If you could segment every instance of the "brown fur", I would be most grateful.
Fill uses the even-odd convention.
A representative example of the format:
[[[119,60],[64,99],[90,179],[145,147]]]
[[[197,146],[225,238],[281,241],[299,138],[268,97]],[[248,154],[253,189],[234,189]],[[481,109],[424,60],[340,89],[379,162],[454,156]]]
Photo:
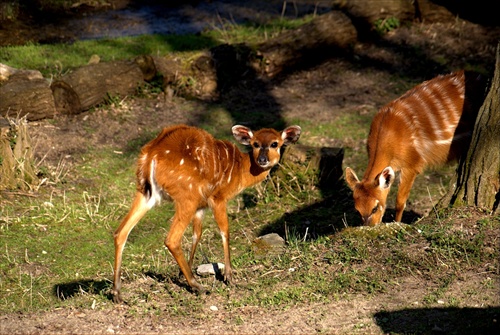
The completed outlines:
[[[439,166],[460,156],[468,146],[478,108],[479,90],[483,85],[479,77],[461,70],[452,74],[439,76],[415,87],[380,109],[373,119],[367,143],[369,162],[362,180],[360,182],[352,169],[346,167],[346,182],[352,190],[356,209],[361,215],[365,225],[374,225],[380,223],[385,212],[387,195],[394,180],[394,172],[401,172],[401,180],[396,201],[396,221],[401,221],[406,202],[416,176],[429,166]]]
[[[301,131],[299,126],[290,126],[282,132],[267,128],[254,132],[245,126],[233,126],[233,135],[242,144],[251,146],[252,150],[248,153],[242,153],[237,146],[227,141],[218,140],[202,129],[180,125],[164,129],[158,136],[143,147],[139,156],[136,175],[137,179],[137,188],[136,195],[128,214],[114,233],[115,251],[113,298],[115,302],[122,302],[121,293],[121,266],[123,249],[130,232],[147,211],[160,202],[162,198],[172,199],[175,205],[175,212],[169,232],[165,240],[165,244],[177,262],[189,285],[196,291],[202,291],[203,287],[197,283],[191,270],[194,254],[202,233],[201,224],[204,209],[208,207],[212,209],[222,237],[225,263],[224,278],[229,282],[232,276],[229,246],[229,225],[226,210],[227,201],[246,188],[262,181],[269,173],[270,169],[278,163],[280,158],[280,148],[284,145],[297,142]],[[193,240],[189,259],[186,263],[181,247],[181,241],[185,230],[191,221],[193,222]]]

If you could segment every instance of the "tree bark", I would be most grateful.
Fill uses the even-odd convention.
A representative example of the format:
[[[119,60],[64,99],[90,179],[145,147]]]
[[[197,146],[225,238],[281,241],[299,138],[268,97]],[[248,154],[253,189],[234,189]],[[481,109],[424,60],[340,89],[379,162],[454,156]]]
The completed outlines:
[[[122,98],[128,95],[133,95],[138,87],[143,81],[144,74],[139,66],[136,62],[124,61],[116,61],[104,63],[92,64],[81,67],[57,80],[52,83],[51,87],[54,97],[57,112],[61,114],[78,114],[105,101],[109,97],[118,97]]]
[[[8,79],[4,84],[0,86],[0,116],[9,117],[13,118],[26,116],[28,121],[32,121],[47,118],[52,118],[56,110],[53,96],[48,81],[44,79],[41,73],[37,71],[23,71],[19,70],[9,74]]]
[[[303,174],[305,174],[309,171],[313,171],[317,175],[318,181],[318,185],[323,188],[328,188],[330,189],[336,186],[343,176],[342,164],[344,156],[344,149],[335,147],[317,147],[298,144],[296,144],[285,149],[281,162],[282,165],[293,167],[292,171],[299,171]],[[280,175],[286,173],[279,169],[275,175]]]
[[[500,191],[500,42],[497,47],[496,62],[494,77],[488,94],[481,108],[477,117],[471,142],[466,156],[461,159],[455,176],[447,193],[440,201],[438,208],[469,206],[475,206],[488,209],[495,213],[499,213]]]
[[[310,23],[304,25],[298,29],[283,34],[272,40],[264,42],[257,47],[258,52],[264,59],[264,67],[262,71],[271,77],[276,75],[282,71],[285,67],[289,68],[295,66],[306,58],[312,58],[331,57],[331,51],[345,51],[357,41],[357,33],[356,29],[349,18],[340,11],[333,11],[314,18]]]
[[[455,20],[456,16],[451,13],[448,9],[429,0],[418,0],[414,1],[402,0],[337,0],[333,2],[335,7],[344,11],[360,25],[364,28],[370,29],[378,20],[386,20],[392,18],[396,18],[401,22],[412,22],[416,20],[430,22],[443,22]]]

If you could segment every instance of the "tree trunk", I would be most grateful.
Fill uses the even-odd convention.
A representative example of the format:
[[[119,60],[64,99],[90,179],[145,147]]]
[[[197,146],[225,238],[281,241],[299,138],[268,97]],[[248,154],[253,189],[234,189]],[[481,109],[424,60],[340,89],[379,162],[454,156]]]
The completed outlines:
[[[447,193],[440,201],[438,208],[466,206],[475,206],[488,209],[495,213],[499,213],[500,191],[500,43],[497,47],[495,74],[489,92],[481,108],[477,117],[471,142],[467,155],[460,160],[456,175],[451,182],[451,186]]]

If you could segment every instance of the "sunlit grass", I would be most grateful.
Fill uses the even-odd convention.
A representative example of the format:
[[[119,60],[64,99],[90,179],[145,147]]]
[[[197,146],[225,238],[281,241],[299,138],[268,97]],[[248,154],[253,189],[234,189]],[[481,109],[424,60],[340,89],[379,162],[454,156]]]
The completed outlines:
[[[241,24],[238,25],[228,21],[222,22],[221,27],[212,27],[214,28],[205,34],[215,40],[224,43],[237,43],[258,44],[275,37],[288,30],[295,29],[300,26],[311,21],[314,17],[312,14],[301,18],[291,20],[289,19],[279,19],[273,20],[265,24],[257,24],[253,23]]]
[[[80,67],[88,63],[93,54],[99,56],[100,61],[131,60],[140,55],[162,56],[173,53],[182,53],[181,57],[189,57],[189,53],[205,50],[224,43],[255,43],[272,37],[288,29],[294,28],[309,21],[311,17],[301,19],[291,20],[276,20],[264,25],[237,25],[229,22],[224,24],[222,28],[216,28],[194,35],[167,35],[157,34],[126,37],[76,41],[71,43],[43,44],[36,44],[32,43],[21,46],[0,47],[0,62],[18,69],[29,69],[38,70],[46,77],[61,75],[71,69]]]
[[[352,206],[345,207],[350,195],[341,183],[330,190],[320,189],[315,171],[294,170],[284,162],[273,176],[258,187],[248,189],[228,203],[231,234],[231,251],[237,286],[229,286],[213,278],[200,278],[200,283],[213,292],[209,297],[192,295],[177,277],[178,267],[163,243],[174,213],[172,204],[165,202],[151,210],[130,233],[123,255],[123,294],[129,305],[128,315],[168,313],[175,316],[195,315],[203,319],[201,311],[208,299],[216,299],[228,309],[249,306],[284,309],[315,302],[329,302],[353,294],[374,295],[386,292],[406,276],[434,284],[421,299],[424,304],[434,304],[458,278],[448,274],[449,268],[456,273],[472,271],[480,264],[495,277],[498,273],[498,248],[485,249],[483,245],[487,229],[499,230],[500,219],[485,218],[478,222],[479,233],[473,237],[446,221],[446,214],[441,213],[437,219],[411,225],[383,225],[375,229],[353,227]],[[63,161],[56,167],[44,167],[43,160],[39,167],[50,180],[35,197],[16,196],[12,200],[2,199],[0,226],[0,313],[40,311],[63,307],[113,308],[109,299],[114,257],[113,232],[127,212],[135,192],[135,163],[140,147],[156,135],[157,130],[144,129],[143,133],[127,145],[127,151],[118,153],[111,148],[89,150],[68,173]],[[32,45],[0,49],[0,61],[18,68],[37,68],[48,74],[57,74],[86,63],[91,55],[98,54],[102,60],[129,59],[141,54],[191,53],[220,43],[256,40],[294,26],[282,22],[272,26],[229,27],[200,36],[178,39],[158,35],[54,45]],[[348,161],[361,174],[367,160],[364,144],[375,109],[363,114],[353,111],[328,122],[319,123],[306,119],[287,120],[291,124],[300,124],[307,133],[300,143],[318,146],[321,139],[333,140],[345,149],[344,165]],[[203,228],[203,235],[195,259],[195,266],[207,262],[222,262],[223,254],[220,233],[209,210]],[[227,139],[232,119],[224,106],[214,104],[207,107],[201,121],[202,127],[218,137]],[[283,252],[275,255],[257,255],[252,247],[254,238],[265,232],[278,232],[285,240]],[[420,175],[410,200],[426,198],[447,186],[448,180],[443,178],[442,185],[433,181],[431,190],[423,178],[442,178],[431,173]],[[184,250],[188,250],[191,240],[189,227],[183,239]],[[494,290],[494,280],[483,280],[483,289]]]
[[[206,49],[216,44],[209,38],[201,36],[151,35],[144,35],[133,37],[125,37],[114,39],[91,40],[77,41],[73,43],[46,44],[40,45],[31,43],[23,46],[0,47],[0,62],[19,69],[35,69],[41,71],[45,76],[62,74],[71,69],[86,65],[92,56],[97,54],[101,61],[124,60],[131,60],[140,55],[147,55],[160,56],[174,52],[186,52]]]
[[[343,227],[340,216],[334,216],[336,203],[308,210],[324,200],[322,193],[314,187],[315,176],[304,176],[299,184],[293,184],[287,165],[282,165],[286,178],[276,176],[258,188],[249,189],[229,203],[233,265],[236,272],[237,287],[230,287],[212,278],[200,278],[200,283],[211,290],[231,308],[250,306],[282,308],[313,302],[327,302],[352,293],[376,295],[387,291],[390,286],[406,276],[431,273],[437,288],[429,291],[421,302],[431,304],[447,292],[454,278],[447,277],[447,269],[469,269],[489,260],[493,264],[497,254],[483,250],[484,238],[482,231],[499,228],[500,220],[484,219],[479,223],[480,233],[472,238],[445,221],[445,213],[435,223],[381,226],[377,229]],[[87,153],[80,164],[51,193],[41,192],[37,198],[23,198],[4,207],[0,233],[1,248],[0,267],[1,312],[35,311],[66,306],[89,308],[94,304],[106,308],[111,305],[107,295],[111,286],[114,252],[112,233],[128,210],[134,191],[134,167],[135,153],[121,155],[107,149]],[[162,304],[169,304],[172,314],[182,316],[204,308],[203,298],[189,293],[184,286],[177,286],[178,267],[163,243],[174,212],[171,204],[166,202],[147,213],[130,234],[123,256],[123,295],[139,315],[147,310],[162,310]],[[222,242],[216,225],[209,210],[203,228],[203,235],[194,263],[223,262]],[[282,253],[264,256],[255,254],[252,242],[266,226],[280,232],[287,242]],[[184,251],[188,250],[191,238],[189,228],[183,240]],[[426,246],[433,252],[415,252]],[[64,187],[71,179],[72,188]]]

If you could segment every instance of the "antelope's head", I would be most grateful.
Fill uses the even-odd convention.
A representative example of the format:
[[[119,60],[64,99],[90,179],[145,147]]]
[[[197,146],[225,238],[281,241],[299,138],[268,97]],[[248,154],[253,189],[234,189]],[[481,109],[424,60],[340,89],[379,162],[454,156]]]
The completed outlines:
[[[267,170],[278,164],[280,157],[280,150],[283,146],[297,142],[300,136],[301,130],[300,126],[291,126],[282,131],[281,133],[273,129],[265,128],[254,132],[250,128],[240,125],[236,125],[232,127],[233,135],[238,142],[251,147],[253,160],[262,169]]]
[[[346,168],[345,179],[348,185],[353,192],[354,203],[356,209],[361,215],[364,225],[369,226],[373,226],[382,222],[386,207],[386,202],[390,187],[395,179],[395,174],[393,169],[389,166],[387,167],[373,179],[364,179],[360,181],[352,169],[348,167]]]

